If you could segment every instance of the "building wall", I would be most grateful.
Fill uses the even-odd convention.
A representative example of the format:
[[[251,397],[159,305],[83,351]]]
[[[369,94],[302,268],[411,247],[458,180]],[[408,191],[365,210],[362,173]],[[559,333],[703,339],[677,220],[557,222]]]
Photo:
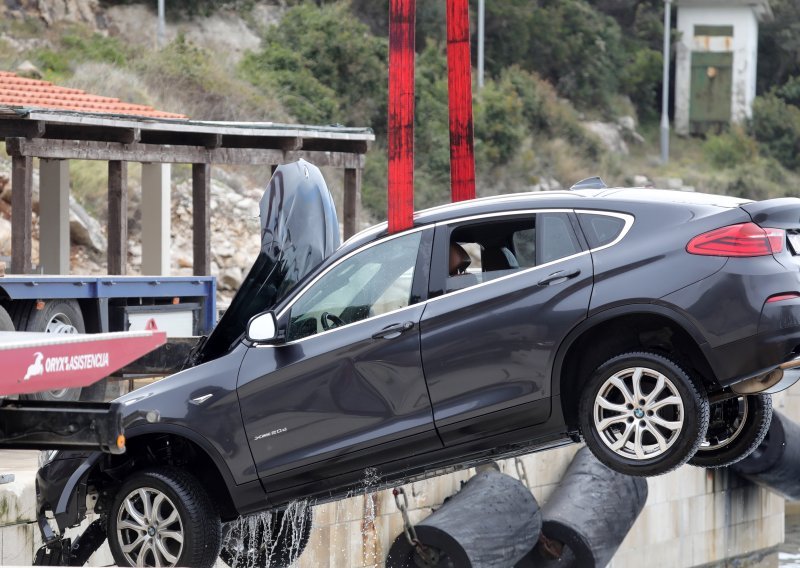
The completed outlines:
[[[758,44],[758,21],[752,8],[745,6],[719,7],[680,6],[678,10],[677,29],[681,38],[676,44],[675,115],[675,130],[680,134],[689,134],[689,107],[691,91],[691,51],[733,51],[733,86],[731,96],[731,117],[734,122],[742,121],[750,116],[752,104],[756,91],[757,50]],[[732,45],[714,41],[707,44],[695,45],[693,28],[697,25],[734,26]]]

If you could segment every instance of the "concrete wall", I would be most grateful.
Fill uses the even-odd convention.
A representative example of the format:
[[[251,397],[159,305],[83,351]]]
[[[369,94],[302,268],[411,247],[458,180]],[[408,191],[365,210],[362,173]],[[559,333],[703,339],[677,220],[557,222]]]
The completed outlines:
[[[675,114],[675,131],[680,134],[689,134],[689,106],[691,90],[691,51],[708,51],[733,52],[733,74],[731,100],[731,119],[735,122],[739,122],[750,116],[752,103],[756,93],[756,79],[758,36],[758,21],[753,8],[748,6],[716,6],[712,8],[707,6],[678,6],[677,28],[681,39],[676,45]],[[713,38],[709,41],[696,42],[694,30],[695,25],[734,26],[732,42],[718,41],[723,38]]]

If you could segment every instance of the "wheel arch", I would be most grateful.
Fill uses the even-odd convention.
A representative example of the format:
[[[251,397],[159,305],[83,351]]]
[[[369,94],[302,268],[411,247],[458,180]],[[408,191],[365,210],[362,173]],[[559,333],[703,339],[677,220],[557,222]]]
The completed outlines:
[[[223,521],[230,520],[239,516],[235,498],[236,484],[223,458],[204,438],[188,428],[172,424],[156,424],[130,429],[126,436],[126,454],[110,457],[105,473],[121,470],[127,475],[131,470],[153,465],[172,465],[185,468],[198,479],[216,504]],[[126,471],[126,464],[133,464],[133,469]]]
[[[704,350],[705,343],[700,333],[690,320],[672,308],[654,304],[633,304],[604,310],[590,317],[574,328],[562,343],[554,359],[552,388],[553,396],[560,396],[565,421],[569,430],[577,430],[578,420],[577,412],[580,385],[588,379],[591,372],[601,364],[615,355],[631,350],[650,350],[676,358],[687,370],[702,379],[707,390],[718,386],[716,376]]]

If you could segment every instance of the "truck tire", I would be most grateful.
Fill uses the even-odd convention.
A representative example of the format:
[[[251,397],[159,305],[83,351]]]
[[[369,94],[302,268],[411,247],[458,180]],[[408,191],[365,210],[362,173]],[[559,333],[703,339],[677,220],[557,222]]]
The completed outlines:
[[[0,306],[0,331],[15,331],[15,327],[13,322],[9,314],[6,309]]]
[[[650,352],[632,352],[616,356],[599,366],[582,388],[579,410],[579,417],[582,434],[593,454],[608,467],[620,473],[639,476],[661,475],[680,466],[693,456],[705,437],[709,421],[709,405],[705,389],[700,386],[674,361],[663,355]]]
[[[750,455],[759,445],[769,430],[773,411],[771,394],[758,394],[727,399],[711,405],[709,429],[697,452],[688,462],[692,465],[707,468],[718,468],[731,465]]]
[[[75,300],[54,299],[45,301],[42,309],[36,310],[37,302],[32,301],[19,303],[14,310],[14,320],[18,330],[23,331],[70,334],[75,333],[85,333],[85,326],[83,316],[79,306]],[[69,388],[21,395],[21,398],[29,400],[56,401],[76,401],[80,399],[81,388]]]
[[[252,566],[268,566],[272,568],[284,568],[292,565],[299,559],[309,541],[312,525],[312,508],[304,502],[298,502],[281,511],[276,511],[242,517],[226,524],[223,529],[223,538],[220,558],[231,568],[244,568]]]
[[[219,515],[211,498],[197,479],[185,471],[174,467],[162,466],[139,471],[131,475],[118,489],[108,514],[108,543],[116,564],[120,566],[188,566],[200,568],[209,568],[213,566],[218,555],[221,539],[221,524]]]

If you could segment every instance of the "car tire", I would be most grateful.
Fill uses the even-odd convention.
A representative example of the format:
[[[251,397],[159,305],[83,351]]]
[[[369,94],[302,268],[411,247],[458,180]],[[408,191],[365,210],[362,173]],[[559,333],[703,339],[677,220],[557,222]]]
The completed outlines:
[[[13,321],[8,313],[4,307],[0,306],[0,331],[15,331],[15,327]]]
[[[85,326],[83,316],[79,306],[75,300],[47,300],[42,309],[36,309],[37,302],[21,302],[14,308],[14,320],[18,330],[22,331],[71,334],[76,333],[85,333]],[[21,395],[21,399],[53,402],[72,402],[80,399],[81,388],[66,388],[62,389]]]
[[[773,410],[771,394],[763,394],[735,397],[711,404],[709,429],[704,440],[693,457],[688,461],[692,465],[705,468],[717,468],[729,466],[747,457],[757,448],[768,432],[772,417]]]
[[[213,566],[219,553],[222,527],[219,515],[211,498],[197,479],[185,471],[177,468],[164,466],[140,471],[133,474],[122,484],[116,494],[108,515],[108,543],[117,566],[156,566],[154,554],[159,553],[158,566],[188,566],[202,568]],[[146,513],[149,502],[150,514]]]
[[[709,404],[705,390],[675,361],[663,355],[650,352],[632,352],[616,356],[599,366],[584,385],[579,404],[579,419],[582,434],[588,447],[599,460],[611,469],[627,475],[648,476],[664,474],[680,466],[692,457],[705,437],[709,420]]]
[[[293,565],[299,558],[309,541],[312,525],[312,508],[304,503],[299,503],[286,510],[250,515],[228,523],[223,529],[223,543],[219,557],[231,568],[244,568],[250,566],[268,566],[272,568],[283,568]]]

